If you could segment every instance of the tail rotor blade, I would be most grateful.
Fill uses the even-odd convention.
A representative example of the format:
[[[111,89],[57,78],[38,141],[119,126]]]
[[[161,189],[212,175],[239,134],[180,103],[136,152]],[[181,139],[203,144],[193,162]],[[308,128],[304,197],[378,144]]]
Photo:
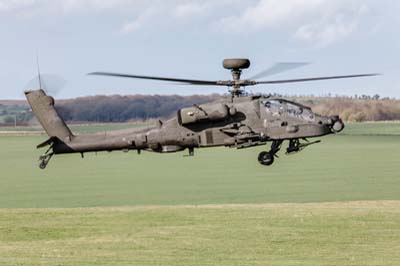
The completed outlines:
[[[28,82],[25,87],[25,91],[31,90],[42,89],[48,94],[53,96],[58,94],[61,90],[61,89],[65,87],[66,83],[66,81],[62,78],[56,75],[52,74],[40,74],[35,77]]]

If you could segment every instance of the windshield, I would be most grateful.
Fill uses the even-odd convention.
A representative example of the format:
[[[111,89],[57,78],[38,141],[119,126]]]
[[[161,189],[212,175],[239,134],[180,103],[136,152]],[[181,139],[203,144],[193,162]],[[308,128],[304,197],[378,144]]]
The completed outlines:
[[[300,118],[309,121],[314,121],[315,117],[313,113],[310,108],[295,103],[282,100],[269,100],[267,101],[262,101],[262,104],[266,109],[267,114],[271,114],[274,116],[282,115],[283,114],[287,114],[288,116]]]
[[[265,101],[261,103],[265,106],[267,113],[271,113],[273,115],[279,115],[283,114],[284,110],[284,106],[283,105],[280,101],[276,100],[272,100],[268,101]]]

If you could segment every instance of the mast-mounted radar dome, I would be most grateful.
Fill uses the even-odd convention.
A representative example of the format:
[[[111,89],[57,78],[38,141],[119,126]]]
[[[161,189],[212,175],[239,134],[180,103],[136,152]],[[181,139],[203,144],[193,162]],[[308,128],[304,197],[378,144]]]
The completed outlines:
[[[224,59],[223,62],[223,67],[226,69],[234,70],[241,69],[246,69],[250,67],[250,60],[248,59],[242,59],[236,58],[238,59]]]

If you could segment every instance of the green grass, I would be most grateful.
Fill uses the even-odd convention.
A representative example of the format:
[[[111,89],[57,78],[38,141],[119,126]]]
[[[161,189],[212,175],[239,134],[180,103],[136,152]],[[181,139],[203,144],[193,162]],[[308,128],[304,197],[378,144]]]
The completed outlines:
[[[196,206],[142,207],[79,209],[40,209],[0,210],[0,265],[94,265],[270,265],[295,266],[330,265],[400,265],[400,201],[395,202],[369,202],[305,204],[243,205],[237,206],[224,205]]]
[[[159,204],[257,203],[274,202],[310,202],[364,200],[400,199],[400,136],[326,136],[321,144],[314,145],[295,155],[287,156],[282,153],[271,168],[259,165],[256,159],[257,154],[266,147],[240,150],[224,148],[206,149],[196,150],[195,157],[185,157],[186,152],[171,154],[158,154],[143,152],[140,156],[133,151],[126,153],[122,152],[87,154],[83,160],[78,154],[54,156],[46,170],[40,170],[37,166],[37,158],[43,150],[36,150],[34,146],[42,141],[44,137],[0,137],[0,163],[2,171],[0,182],[0,208],[63,207],[109,206]]]
[[[343,134],[321,138],[322,143],[310,147],[297,155],[285,156],[282,151],[272,168],[260,166],[256,160],[257,154],[266,147],[240,150],[221,148],[196,150],[195,157],[183,157],[187,153],[165,154],[122,152],[88,154],[82,160],[79,155],[63,155],[54,157],[45,171],[37,168],[37,157],[45,150],[36,150],[35,145],[41,142],[46,136],[0,136],[0,265],[372,265],[400,265],[400,137],[396,132],[397,124],[350,124]],[[374,135],[383,131],[390,133]]]
[[[377,136],[394,135],[400,135],[400,123],[398,122],[365,122],[363,123],[352,123],[346,124],[345,130],[344,130],[343,134],[350,135],[373,135]]]

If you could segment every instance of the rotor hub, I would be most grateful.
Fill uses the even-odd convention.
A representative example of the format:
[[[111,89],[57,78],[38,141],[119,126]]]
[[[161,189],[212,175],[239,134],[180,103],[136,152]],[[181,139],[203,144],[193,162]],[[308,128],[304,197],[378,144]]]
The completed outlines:
[[[246,69],[250,67],[250,61],[249,59],[241,58],[236,58],[232,59],[224,59],[223,62],[223,68],[231,70],[232,77],[232,81],[230,85],[232,88],[230,91],[232,95],[232,96],[236,97],[241,95],[243,94],[243,90],[241,87],[245,84],[242,84],[241,79],[241,77],[242,69]]]

